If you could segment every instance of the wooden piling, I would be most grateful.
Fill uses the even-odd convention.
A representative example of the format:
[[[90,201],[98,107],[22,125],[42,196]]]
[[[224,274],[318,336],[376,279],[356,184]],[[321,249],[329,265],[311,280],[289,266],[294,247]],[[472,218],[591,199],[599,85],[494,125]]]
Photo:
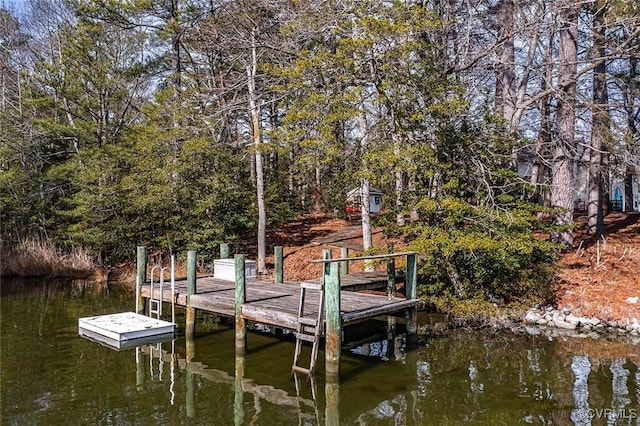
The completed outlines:
[[[235,257],[235,341],[236,351],[244,352],[246,345],[246,322],[242,317],[242,306],[246,301],[246,288],[245,265],[245,256],[241,254],[236,254]]]
[[[326,262],[323,268],[323,276],[325,291],[326,323],[325,358],[325,371],[327,377],[339,376],[340,359],[342,336],[342,328],[340,310],[340,282],[339,265],[335,262]],[[323,250],[323,258],[327,259],[331,258],[331,250]]]
[[[227,243],[220,243],[220,259],[226,259],[230,258],[229,244]]]
[[[342,260],[340,264],[340,269],[341,269],[340,273],[343,275],[348,275],[349,273],[349,261],[347,260]],[[341,250],[341,258],[345,259],[348,258],[349,253],[349,249],[346,247],[342,247]]]
[[[146,281],[147,269],[147,250],[145,246],[137,246],[137,264],[136,287],[136,312],[139,313],[144,312],[145,306],[144,299],[140,295],[141,287]]]
[[[417,253],[410,253],[406,255],[407,262],[406,281],[405,285],[406,289],[406,299],[416,299],[417,281]]]
[[[396,289],[395,286],[395,260],[392,258],[387,258],[387,294],[390,299],[394,297]]]
[[[195,308],[192,307],[190,303],[190,296],[197,293],[196,280],[196,251],[187,251],[187,304],[186,313],[185,336],[195,336],[195,329],[196,315]]]
[[[283,246],[274,246],[274,283],[283,283]]]
[[[406,290],[406,299],[416,299],[417,293],[417,253],[411,253],[406,256],[407,261],[406,280],[405,286]],[[407,343],[413,345],[417,340],[417,308],[409,309],[406,327],[407,335]]]

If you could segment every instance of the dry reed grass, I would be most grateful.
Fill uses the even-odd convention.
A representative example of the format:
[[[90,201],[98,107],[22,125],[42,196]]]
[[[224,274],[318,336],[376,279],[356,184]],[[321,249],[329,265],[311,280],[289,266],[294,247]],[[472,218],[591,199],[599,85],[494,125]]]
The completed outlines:
[[[39,239],[27,239],[13,248],[3,247],[0,262],[0,275],[5,276],[34,277],[59,277],[86,278],[92,276],[97,268],[96,261],[87,248],[79,247],[70,247],[58,246],[49,240]]]

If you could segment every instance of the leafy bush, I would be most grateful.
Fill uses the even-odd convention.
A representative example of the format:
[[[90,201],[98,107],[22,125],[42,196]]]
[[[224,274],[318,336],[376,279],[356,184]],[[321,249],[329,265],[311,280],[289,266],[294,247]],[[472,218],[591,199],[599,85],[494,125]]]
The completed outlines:
[[[478,298],[511,302],[524,298],[545,299],[550,298],[550,286],[553,275],[552,263],[555,259],[558,247],[550,242],[534,237],[534,231],[544,225],[537,220],[532,206],[525,204],[514,205],[512,211],[477,207],[457,200],[446,199],[440,200],[429,199],[421,203],[426,209],[421,216],[429,219],[412,223],[406,229],[411,237],[410,249],[421,252],[420,283],[418,291],[421,296],[450,295],[460,298]]]

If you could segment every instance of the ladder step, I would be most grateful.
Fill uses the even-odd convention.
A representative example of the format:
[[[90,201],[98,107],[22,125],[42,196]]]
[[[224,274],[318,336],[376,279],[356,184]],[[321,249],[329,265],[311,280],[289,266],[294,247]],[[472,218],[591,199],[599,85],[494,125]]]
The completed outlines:
[[[294,365],[292,368],[292,370],[300,372],[307,374],[311,374],[311,370],[300,366]]]
[[[316,327],[314,326],[300,325],[298,329],[297,328],[297,332],[309,335],[319,336],[321,335],[320,330]]]
[[[317,324],[317,319],[313,318],[309,318],[299,317],[298,320],[300,324],[305,325],[311,326],[315,327]]]
[[[304,334],[300,332],[299,331],[296,335],[296,338],[299,340],[310,342],[312,343],[316,341],[316,337],[313,335],[308,334]]]

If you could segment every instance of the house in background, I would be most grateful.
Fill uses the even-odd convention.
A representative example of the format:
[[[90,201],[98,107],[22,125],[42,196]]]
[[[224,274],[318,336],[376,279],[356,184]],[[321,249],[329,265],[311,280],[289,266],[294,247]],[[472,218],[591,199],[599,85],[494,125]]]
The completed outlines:
[[[617,162],[613,154],[609,160],[608,195],[608,202],[610,210],[628,212],[640,212],[640,168],[627,166],[633,161]],[[576,159],[574,163],[574,208],[579,211],[586,210],[589,188],[589,163],[588,150],[584,145],[580,145],[576,153]],[[525,180],[530,181],[533,167],[533,155],[523,155],[519,157],[518,168],[519,175]],[[544,177],[543,185],[551,185],[550,169]],[[640,158],[637,152],[633,151],[627,155]],[[546,203],[551,200],[545,199]]]
[[[359,187],[351,190],[347,193],[345,210],[348,215],[360,213],[361,199],[361,188]],[[371,187],[369,194],[369,209],[371,214],[376,214],[381,212],[382,208],[382,198],[383,192],[378,189]]]

